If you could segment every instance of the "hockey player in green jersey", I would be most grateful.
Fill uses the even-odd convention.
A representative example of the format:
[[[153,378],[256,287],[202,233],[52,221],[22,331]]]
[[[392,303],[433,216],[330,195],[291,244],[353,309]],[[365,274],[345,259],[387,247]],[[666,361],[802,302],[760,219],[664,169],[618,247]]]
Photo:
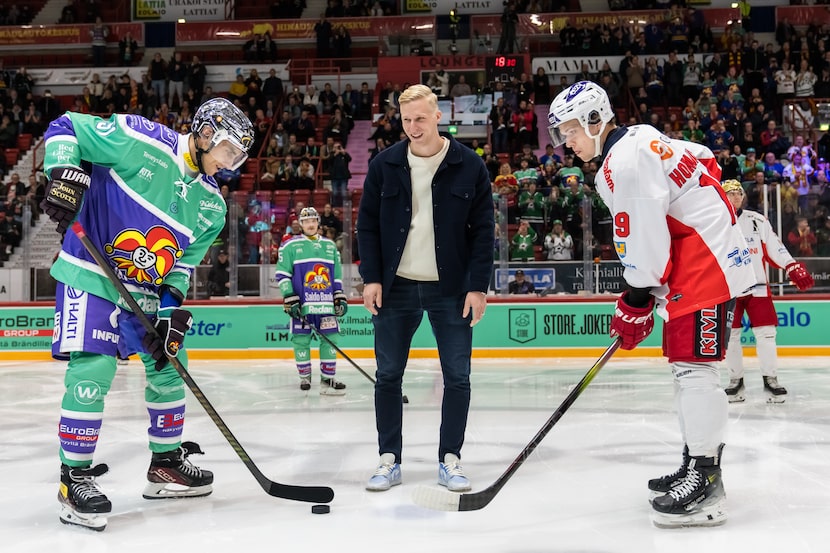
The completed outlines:
[[[276,278],[284,300],[283,309],[291,318],[291,331],[295,360],[300,378],[300,389],[306,391],[311,388],[311,356],[310,345],[313,328],[317,333],[324,334],[332,343],[336,343],[339,333],[338,319],[346,314],[348,307],[347,299],[342,289],[342,271],[339,253],[333,241],[318,234],[320,218],[315,208],[309,207],[301,210],[299,217],[302,233],[284,243],[280,248],[276,272]],[[319,348],[321,380],[320,393],[324,395],[345,395],[346,384],[335,380],[336,362],[336,349],[327,341],[321,339]]]
[[[70,112],[52,121],[45,135],[44,171],[50,178],[41,207],[65,235],[60,253],[50,272],[58,282],[52,352],[56,358],[69,358],[59,426],[61,471],[59,495],[61,521],[103,531],[113,506],[94,480],[108,471],[106,464],[91,466],[103,420],[104,400],[116,373],[116,357],[138,353],[146,369],[145,400],[150,420],[148,435],[151,458],[143,497],[150,499],[206,495],[212,492],[213,473],[192,465],[187,456],[203,453],[196,442],[181,442],[185,418],[185,393],[183,380],[168,361],[170,355],[188,364],[182,341],[193,323],[190,312],[181,308],[193,271],[223,227],[227,208],[212,174],[222,168],[237,168],[244,162],[253,139],[253,128],[246,116],[229,101],[219,98],[205,102],[194,115],[191,134],[180,135],[168,128],[133,114],[118,114],[106,119]],[[158,335],[149,336],[80,241],[67,227],[77,218],[89,237],[154,324]]]

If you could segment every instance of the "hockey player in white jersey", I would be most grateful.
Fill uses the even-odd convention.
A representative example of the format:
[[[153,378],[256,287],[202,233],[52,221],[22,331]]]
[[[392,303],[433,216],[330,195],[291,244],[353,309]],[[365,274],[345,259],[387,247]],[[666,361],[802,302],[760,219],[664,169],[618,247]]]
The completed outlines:
[[[711,151],[697,144],[670,139],[646,124],[618,128],[614,122],[614,113],[605,91],[594,83],[579,81],[563,91],[552,101],[549,113],[549,129],[554,145],[567,144],[583,161],[599,157],[600,169],[596,176],[596,189],[613,215],[613,243],[624,268],[624,278],[629,288],[617,301],[610,334],[621,341],[621,349],[633,349],[652,332],[654,311],[664,319],[663,352],[672,366],[678,415],[684,446],[682,466],[675,473],[648,481],[652,497],[652,520],[657,527],[706,526],[721,524],[727,519],[720,465],[723,437],[728,415],[727,400],[720,383],[718,364],[725,355],[734,299],[754,284],[748,249],[739,229],[733,209],[720,186],[720,170]]]
[[[730,403],[745,401],[744,370],[741,341],[742,319],[745,312],[753,332],[765,392],[769,403],[784,403],[788,391],[777,382],[777,349],[776,345],[777,315],[773,303],[767,276],[769,265],[785,269],[787,276],[799,290],[804,291],[814,287],[814,280],[803,264],[795,260],[773,230],[767,218],[757,212],[743,209],[745,193],[739,181],[730,179],[723,182],[722,187],[736,211],[739,226],[749,247],[755,278],[755,286],[749,294],[737,298],[729,345],[725,360],[729,373],[729,384],[725,390]]]

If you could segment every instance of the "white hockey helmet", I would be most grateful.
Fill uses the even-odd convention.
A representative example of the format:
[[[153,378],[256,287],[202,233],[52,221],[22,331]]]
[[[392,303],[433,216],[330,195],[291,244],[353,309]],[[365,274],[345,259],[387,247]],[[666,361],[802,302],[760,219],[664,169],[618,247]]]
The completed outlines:
[[[588,136],[595,139],[596,145],[596,154],[599,155],[599,138],[607,123],[611,121],[615,115],[606,92],[598,85],[589,81],[579,81],[559,93],[550,105],[548,117],[549,124],[548,129],[554,147],[560,146],[566,142],[566,137],[559,132],[558,127],[566,121],[577,120],[584,129]],[[594,136],[589,130],[589,125],[601,124],[599,132]]]
[[[320,217],[318,211],[313,207],[304,207],[300,212],[298,219],[300,223],[306,220],[314,220],[318,222],[320,221]]]
[[[236,169],[247,159],[249,151],[254,141],[254,132],[252,123],[246,115],[229,100],[217,97],[207,101],[198,108],[193,118],[192,131],[197,138],[207,126],[214,130],[210,140],[210,146],[207,150],[199,151],[199,158],[202,153],[210,152],[217,161],[224,167],[230,169]]]

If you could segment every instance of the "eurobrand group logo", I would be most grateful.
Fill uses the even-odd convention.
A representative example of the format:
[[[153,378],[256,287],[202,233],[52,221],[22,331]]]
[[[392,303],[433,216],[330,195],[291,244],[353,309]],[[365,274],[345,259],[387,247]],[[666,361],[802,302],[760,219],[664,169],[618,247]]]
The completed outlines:
[[[511,308],[509,311],[509,339],[519,343],[526,343],[536,339],[536,310],[533,308],[527,308],[515,309]]]

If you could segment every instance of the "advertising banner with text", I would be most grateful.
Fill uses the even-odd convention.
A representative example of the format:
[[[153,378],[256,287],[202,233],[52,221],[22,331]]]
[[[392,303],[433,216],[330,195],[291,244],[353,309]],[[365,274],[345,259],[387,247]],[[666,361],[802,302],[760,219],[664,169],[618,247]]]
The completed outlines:
[[[91,39],[90,30],[93,25],[82,24],[78,25],[44,25],[6,26],[0,27],[0,48],[5,47],[34,45],[46,47],[54,47],[72,45],[91,45]],[[116,44],[129,31],[133,37],[140,45],[144,42],[143,31],[143,25],[138,23],[118,23],[116,24],[107,24],[109,31],[107,42]]]
[[[591,301],[491,303],[488,307],[486,316],[474,329],[474,347],[477,357],[522,356],[531,351],[536,355],[559,354],[566,350],[578,351],[583,348],[605,348],[609,342],[608,335],[613,306],[610,301]],[[186,339],[187,350],[196,358],[225,357],[287,357],[292,348],[287,317],[279,305],[212,306],[195,304],[188,307],[193,312],[194,324]],[[24,353],[39,353],[36,358],[48,359],[54,321],[53,307],[0,307],[0,355],[5,359],[22,358]],[[830,301],[782,301],[775,302],[778,318],[778,343],[783,353],[786,348],[828,348],[826,329],[830,314]],[[347,351],[363,350],[358,355],[370,355],[373,347],[373,329],[370,315],[359,305],[353,304],[341,323],[341,337],[337,345]],[[435,340],[426,317],[413,338],[412,348],[435,357]],[[654,332],[642,345],[641,354],[659,354],[662,326],[658,320]],[[745,320],[742,342],[754,345],[753,336]]]
[[[214,44],[223,42],[232,43],[249,40],[256,34],[264,34],[268,32],[274,39],[287,40],[313,40],[317,37],[314,29],[317,19],[297,19],[283,20],[255,20],[179,23],[176,27],[176,43],[180,46],[199,44]],[[418,17],[348,18],[339,18],[331,21],[333,25],[342,25],[348,30],[352,38],[369,37],[381,37],[395,35],[417,36],[434,34],[435,18],[430,16]]]
[[[131,12],[133,21],[158,21],[175,22],[180,19],[191,20],[225,20],[225,12],[226,0],[132,0],[132,8]]]

